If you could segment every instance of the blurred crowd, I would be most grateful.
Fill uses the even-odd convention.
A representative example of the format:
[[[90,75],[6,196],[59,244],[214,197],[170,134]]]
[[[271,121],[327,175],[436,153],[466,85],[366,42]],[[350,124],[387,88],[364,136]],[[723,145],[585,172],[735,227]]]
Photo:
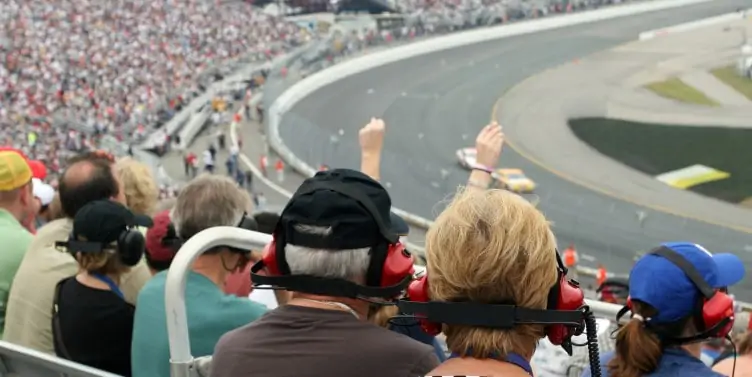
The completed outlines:
[[[113,138],[108,144],[136,142],[170,119],[188,101],[202,92],[228,70],[223,68],[240,59],[269,59],[299,43],[300,34],[296,26],[265,14],[242,2],[221,3],[204,0],[161,0],[153,1],[131,0],[104,1],[88,0],[8,0],[0,3],[0,137],[4,143],[21,148],[32,157],[46,162],[52,173],[56,173],[71,152],[99,145],[103,134]]]

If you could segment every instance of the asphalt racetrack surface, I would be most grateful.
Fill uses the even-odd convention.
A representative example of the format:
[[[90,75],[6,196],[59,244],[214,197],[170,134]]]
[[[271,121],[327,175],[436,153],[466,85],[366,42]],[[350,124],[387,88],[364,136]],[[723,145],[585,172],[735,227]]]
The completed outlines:
[[[282,119],[280,134],[293,152],[313,166],[325,163],[333,167],[359,168],[357,132],[371,117],[383,117],[388,125],[382,164],[382,180],[389,189],[396,207],[429,218],[434,218],[458,187],[466,181],[468,174],[458,166],[454,153],[459,148],[473,146],[476,134],[490,119],[495,102],[505,91],[526,78],[547,69],[636,39],[640,32],[669,26],[731,12],[752,5],[749,0],[718,0],[706,3],[514,37],[421,56],[377,68],[333,83],[301,101]],[[592,191],[564,180],[523,158],[507,146],[502,153],[501,167],[522,168],[538,185],[539,207],[554,224],[560,248],[575,242],[584,264],[592,267],[602,262],[611,272],[627,274],[638,252],[649,250],[664,241],[688,241],[700,243],[713,252],[734,252],[742,258],[747,266],[752,266],[752,244],[748,234],[722,227],[659,212]],[[734,292],[738,298],[748,302],[752,301],[752,279],[748,278]]]

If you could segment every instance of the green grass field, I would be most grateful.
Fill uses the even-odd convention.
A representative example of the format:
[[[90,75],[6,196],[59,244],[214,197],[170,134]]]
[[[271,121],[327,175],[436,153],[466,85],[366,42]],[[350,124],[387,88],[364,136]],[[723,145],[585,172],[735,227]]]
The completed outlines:
[[[646,88],[663,97],[686,103],[707,106],[720,106],[717,102],[709,98],[705,94],[677,78],[672,78],[667,80],[651,83],[644,86]]]
[[[738,204],[752,196],[752,136],[752,129],[737,129],[708,126],[704,127],[694,127],[630,122],[621,120],[600,118],[582,118],[569,120],[569,125],[576,135],[601,153],[652,176],[696,164],[700,164],[731,173],[731,177],[727,179],[695,186],[688,190]]]
[[[724,67],[717,68],[710,71],[715,77],[751,100],[752,100],[752,80],[746,78],[739,75],[736,70],[736,67],[732,65]]]

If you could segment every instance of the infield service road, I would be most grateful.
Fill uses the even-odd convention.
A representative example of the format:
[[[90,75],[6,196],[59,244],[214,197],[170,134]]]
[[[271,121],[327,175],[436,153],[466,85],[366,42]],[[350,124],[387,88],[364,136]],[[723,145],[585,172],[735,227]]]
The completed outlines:
[[[280,131],[282,137],[293,152],[314,167],[322,163],[335,167],[359,168],[357,132],[372,116],[383,117],[387,124],[382,180],[388,186],[396,207],[431,219],[443,208],[443,204],[467,178],[467,173],[458,167],[454,152],[459,148],[471,146],[478,131],[488,122],[495,103],[504,92],[526,78],[547,69],[635,39],[640,32],[727,13],[749,6],[749,1],[719,0],[711,2],[498,40],[426,55],[380,67],[331,84],[304,99],[283,116]],[[663,241],[686,240],[701,243],[714,252],[734,251],[747,262],[752,262],[752,242],[744,232],[668,214],[593,191],[559,177],[506,147],[500,161],[503,167],[522,168],[538,185],[539,207],[554,224],[561,248],[574,242],[581,254],[589,257],[582,263],[592,266],[602,263],[612,272],[627,273],[637,253],[648,250]],[[748,278],[736,292],[738,298],[748,301],[752,298],[752,280]]]

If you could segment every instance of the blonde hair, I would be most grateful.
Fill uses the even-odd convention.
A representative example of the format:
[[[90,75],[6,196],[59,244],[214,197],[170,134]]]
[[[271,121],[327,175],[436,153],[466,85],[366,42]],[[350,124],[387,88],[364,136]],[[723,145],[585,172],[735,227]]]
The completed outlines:
[[[124,188],[124,195],[126,199],[126,204],[129,209],[137,214],[152,216],[155,212],[156,207],[159,194],[159,190],[151,168],[144,164],[129,157],[125,157],[118,160],[115,165],[115,171]]]
[[[461,190],[445,210],[441,213],[427,233],[426,245],[429,291],[430,299],[436,301],[467,301],[485,303],[512,303],[518,306],[533,309],[543,309],[547,308],[549,291],[556,283],[558,278],[555,238],[545,217],[531,204],[522,197],[504,190]],[[505,355],[512,352],[524,355],[532,355],[539,339],[544,336],[544,327],[539,325],[520,325],[508,330],[503,330],[456,325],[444,325],[442,331],[446,334],[448,349],[465,356],[472,349],[472,357],[487,358],[495,354]]]

